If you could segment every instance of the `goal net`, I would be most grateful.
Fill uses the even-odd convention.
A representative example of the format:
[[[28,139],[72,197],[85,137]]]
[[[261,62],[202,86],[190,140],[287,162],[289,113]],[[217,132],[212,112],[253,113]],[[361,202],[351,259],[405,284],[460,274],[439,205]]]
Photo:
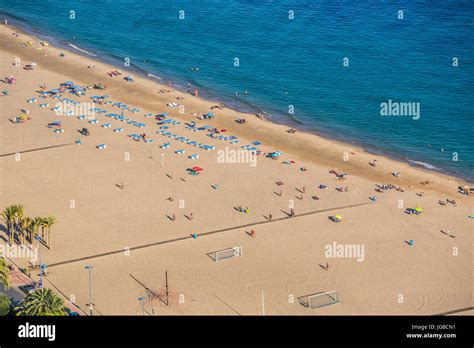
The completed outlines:
[[[305,307],[310,308],[318,308],[334,304],[339,302],[337,291],[331,291],[327,292],[321,292],[308,295],[304,296],[298,298],[299,302]]]
[[[236,256],[242,256],[242,246],[238,247],[229,248],[213,252],[208,255],[214,260],[214,261],[219,262],[219,261],[235,257]]]

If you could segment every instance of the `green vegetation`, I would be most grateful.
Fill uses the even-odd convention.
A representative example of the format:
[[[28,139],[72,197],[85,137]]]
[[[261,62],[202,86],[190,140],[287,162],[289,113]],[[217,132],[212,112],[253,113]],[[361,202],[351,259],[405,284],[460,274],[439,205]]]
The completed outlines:
[[[6,289],[10,288],[9,287],[10,281],[10,270],[8,267],[7,261],[2,257],[0,257],[0,285],[1,285]]]
[[[44,288],[40,288],[29,294],[25,298],[15,309],[17,316],[66,316],[67,312],[62,299],[50,289]]]
[[[25,244],[27,243],[33,244],[36,236],[40,236],[42,241],[46,247],[51,248],[51,227],[56,223],[56,219],[53,217],[39,217],[31,218],[24,215],[24,208],[20,203],[6,207],[0,215],[6,226],[8,235],[8,241],[11,246],[16,240],[21,244]]]
[[[5,316],[9,314],[11,309],[11,303],[10,298],[6,295],[0,294],[0,316]]]

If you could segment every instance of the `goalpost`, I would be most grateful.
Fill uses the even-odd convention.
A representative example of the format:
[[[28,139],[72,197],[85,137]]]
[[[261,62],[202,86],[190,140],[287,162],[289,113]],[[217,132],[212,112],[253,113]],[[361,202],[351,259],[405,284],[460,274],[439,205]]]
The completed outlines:
[[[321,292],[308,295],[304,296],[298,298],[299,302],[305,307],[310,308],[319,308],[330,305],[335,304],[339,302],[337,291],[330,291],[328,292]]]
[[[242,246],[238,247],[234,247],[225,249],[210,253],[210,257],[216,262],[218,262],[221,260],[223,260],[231,258],[238,256],[242,256],[243,255],[242,250]]]

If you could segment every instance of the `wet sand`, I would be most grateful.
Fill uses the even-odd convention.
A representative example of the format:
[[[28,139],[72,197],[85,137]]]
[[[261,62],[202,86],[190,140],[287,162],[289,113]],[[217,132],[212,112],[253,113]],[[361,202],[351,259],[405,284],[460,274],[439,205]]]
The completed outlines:
[[[94,265],[94,301],[97,311],[103,314],[142,314],[137,299],[147,292],[130,274],[157,293],[164,292],[164,272],[168,271],[171,304],[167,306],[157,300],[147,302],[146,310],[158,314],[290,314],[434,314],[472,306],[472,219],[472,198],[457,194],[457,187],[464,184],[461,179],[431,172],[383,157],[366,153],[362,149],[304,132],[289,134],[286,127],[228,109],[209,109],[214,103],[177,91],[160,94],[159,89],[173,89],[137,76],[132,84],[122,80],[128,74],[122,66],[116,68],[51,46],[45,47],[23,33],[13,37],[14,28],[1,25],[0,29],[1,77],[14,75],[18,82],[13,85],[1,84],[10,94],[1,97],[0,146],[4,154],[49,147],[53,148],[23,153],[18,162],[13,155],[0,157],[0,207],[21,202],[28,216],[55,216],[59,222],[52,228],[52,250],[43,249],[44,262],[50,266],[48,280],[67,295],[73,295],[82,309],[88,301],[87,263]],[[49,97],[34,104],[26,103],[27,99],[37,97],[40,84],[54,89],[65,80],[81,85],[106,84],[106,91],[89,90],[86,97],[66,96],[81,102],[91,102],[90,95],[108,94],[113,99],[141,109],[140,113],[125,112],[126,116],[148,125],[140,129],[97,114],[98,124],[93,125],[74,116],[57,116],[51,109],[58,101]],[[282,157],[275,161],[259,155],[256,167],[246,163],[219,163],[217,154],[222,149],[236,150],[256,140],[262,141],[264,152],[283,151]],[[169,131],[217,148],[206,152],[155,133],[160,127],[154,119],[143,117],[148,113],[164,113],[184,124],[170,126]],[[319,309],[308,309],[298,304],[297,296],[336,289],[341,302]],[[225,135],[236,135],[242,142],[234,145],[185,129],[184,121],[228,130]],[[364,260],[359,262],[353,257],[329,258],[325,256],[325,246],[334,244],[364,245]],[[207,254],[214,251],[242,245],[243,256],[215,263]],[[19,125],[9,121],[23,108],[29,108],[31,119]],[[144,132],[156,142],[150,144],[132,141],[126,134]],[[375,192],[376,184],[391,184],[402,187],[404,191]],[[62,121],[65,133],[55,134],[46,124]],[[204,114],[210,111],[217,116],[212,120],[198,120],[192,113]],[[199,176],[188,175],[186,169],[198,165],[205,169]],[[424,207],[421,216],[406,215],[405,208]],[[328,170],[336,169],[349,175],[341,182]],[[438,205],[438,200],[455,199],[458,207]],[[105,73],[118,69],[125,73],[112,79]],[[341,213],[343,221],[335,224],[327,217]],[[38,64],[32,72],[21,68],[32,61]],[[85,126],[92,134],[86,138],[77,132]],[[182,104],[184,109],[166,107],[170,101]],[[237,212],[235,206],[249,207],[249,214]],[[286,217],[293,205],[297,217],[279,220]],[[120,114],[120,110],[109,105],[98,106]],[[169,141],[173,144],[165,151],[158,146]],[[335,191],[337,186],[350,187],[348,192]],[[236,118],[247,118],[246,124],[235,123]],[[13,64],[16,57],[22,59],[20,68]],[[112,132],[115,127],[124,127],[124,133]],[[185,149],[187,154],[175,155],[176,149]],[[186,156],[199,153],[199,159],[191,160]],[[96,145],[107,144],[106,150],[97,150]],[[111,129],[100,127],[105,122],[112,123]],[[51,107],[39,108],[42,102],[48,102]],[[248,236],[251,229],[256,229],[256,237]],[[328,190],[318,189],[320,184],[327,184]],[[368,198],[375,194],[378,202],[374,203]],[[455,238],[442,234],[449,229]],[[211,234],[204,233],[223,229],[229,230]],[[359,202],[365,205],[342,208]],[[400,172],[400,177],[391,176],[392,171]],[[18,45],[31,39],[32,45]],[[368,164],[377,158],[376,168]],[[329,263],[327,272],[319,266]],[[272,214],[274,221],[268,222],[268,214]],[[79,138],[83,145],[73,144]],[[282,164],[293,159],[293,164]]]

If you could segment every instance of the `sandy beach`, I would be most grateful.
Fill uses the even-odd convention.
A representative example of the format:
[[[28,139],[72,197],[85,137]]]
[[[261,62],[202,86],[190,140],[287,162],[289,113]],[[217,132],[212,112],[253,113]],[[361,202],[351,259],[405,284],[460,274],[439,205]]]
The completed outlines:
[[[42,248],[43,262],[49,266],[45,283],[86,310],[89,297],[87,265],[93,265],[93,284],[95,312],[104,315],[141,315],[138,297],[146,296],[146,313],[158,315],[242,315],[415,314],[430,315],[472,307],[472,233],[473,197],[460,194],[457,187],[469,184],[458,178],[436,173],[367,152],[360,148],[304,132],[288,133],[288,127],[225,108],[216,108],[214,103],[136,75],[131,83],[123,79],[130,74],[125,67],[116,67],[49,45],[10,26],[0,25],[1,80],[14,75],[15,83],[2,82],[0,90],[9,90],[0,99],[0,208],[21,203],[29,216],[54,216],[58,222],[52,227],[51,249]],[[59,96],[107,111],[80,120],[77,115],[58,115],[52,108],[63,100],[37,92],[55,89],[68,80],[80,86],[106,85],[106,90],[86,89],[85,97],[63,92]],[[300,304],[298,296],[337,290],[339,303],[313,310]],[[353,256],[327,257],[327,247],[336,245],[363,246],[363,255]],[[208,254],[231,247],[241,247],[242,255],[216,262]],[[173,133],[214,148],[209,151],[165,136],[158,131]],[[141,128],[105,115],[114,113],[147,125]],[[244,157],[244,145],[257,146],[262,154],[255,157]],[[227,156],[223,161],[218,152],[241,154],[247,163],[237,163]],[[159,124],[154,115],[163,113],[178,124]],[[108,95],[109,104],[92,104],[94,95]],[[29,119],[22,123],[11,122],[27,108]],[[165,293],[165,271],[168,276],[168,305],[159,300]],[[134,141],[128,134],[144,134],[150,142]],[[225,131],[209,136],[208,130],[192,131],[205,126]],[[422,215],[406,214],[406,208],[423,207]],[[196,166],[203,168],[199,175],[190,175],[189,169]],[[130,107],[127,111],[114,106],[113,102],[122,102]],[[61,122],[63,132],[54,132],[53,122]],[[120,69],[123,75],[111,77],[106,73]],[[341,214],[342,222],[332,222],[329,217]],[[2,228],[0,243],[6,243],[8,236]],[[199,119],[210,111],[215,115],[213,119]],[[241,142],[233,143],[218,136],[233,137]],[[29,260],[15,259],[16,263],[27,266]],[[82,127],[90,131],[89,137],[79,133]],[[30,72],[23,68],[32,62],[36,64]],[[275,159],[268,158],[275,151],[283,152]],[[159,147],[168,141],[170,146],[167,150]],[[455,200],[455,204],[439,204],[447,200]],[[106,143],[103,151],[96,147]]]

